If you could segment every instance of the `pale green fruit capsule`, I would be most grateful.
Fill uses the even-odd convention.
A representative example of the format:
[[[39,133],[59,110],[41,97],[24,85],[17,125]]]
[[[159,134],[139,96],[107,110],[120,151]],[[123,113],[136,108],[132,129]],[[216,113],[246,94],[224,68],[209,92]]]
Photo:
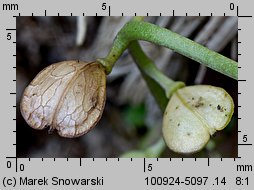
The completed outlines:
[[[164,113],[162,130],[164,139],[168,147],[175,152],[182,153],[192,153],[196,152],[200,150],[206,145],[210,138],[210,135],[213,135],[217,130],[221,130],[225,128],[231,119],[234,109],[234,104],[232,99],[230,95],[223,89],[218,87],[214,87],[209,85],[198,85],[194,86],[190,86],[179,89],[174,93],[169,102]]]

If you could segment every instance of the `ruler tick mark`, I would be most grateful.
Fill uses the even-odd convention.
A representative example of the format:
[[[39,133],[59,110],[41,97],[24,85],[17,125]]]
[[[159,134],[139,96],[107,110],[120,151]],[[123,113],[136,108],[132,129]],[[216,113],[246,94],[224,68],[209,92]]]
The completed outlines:
[[[242,16],[244,15],[239,15],[239,6],[237,6],[237,16],[240,18],[251,18],[253,16],[248,15]]]
[[[237,16],[240,18],[251,18],[253,16]]]
[[[144,172],[146,172],[146,159],[144,157]]]

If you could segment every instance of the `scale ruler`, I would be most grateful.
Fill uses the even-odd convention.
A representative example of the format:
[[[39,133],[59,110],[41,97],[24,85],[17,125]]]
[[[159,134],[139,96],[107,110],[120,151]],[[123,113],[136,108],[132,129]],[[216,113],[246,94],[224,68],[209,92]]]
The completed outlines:
[[[37,2],[29,0],[21,1],[5,1],[1,3],[1,55],[3,59],[1,73],[1,117],[2,124],[0,136],[1,158],[0,162],[1,170],[1,189],[57,189],[143,189],[202,189],[206,188],[213,189],[254,189],[253,160],[254,152],[252,147],[254,132],[251,120],[253,114],[252,101],[254,94],[252,87],[253,76],[251,72],[254,68],[252,61],[253,48],[252,44],[253,40],[254,27],[251,2],[226,1],[222,2],[218,0],[207,2],[196,0],[189,2],[179,0],[173,3],[165,0],[151,1],[129,1],[121,2],[114,0],[106,1],[86,2],[75,0],[71,1],[55,2],[45,0]],[[16,16],[133,16],[135,15],[160,16],[238,16],[238,61],[239,65],[238,90],[238,158],[136,158],[16,158],[16,151],[16,105],[16,48]]]

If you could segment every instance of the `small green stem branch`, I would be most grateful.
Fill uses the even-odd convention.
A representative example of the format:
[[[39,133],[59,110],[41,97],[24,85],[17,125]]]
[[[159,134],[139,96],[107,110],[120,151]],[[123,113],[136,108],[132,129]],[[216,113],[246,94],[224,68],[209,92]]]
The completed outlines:
[[[151,92],[155,98],[162,112],[164,112],[165,109],[168,103],[168,100],[173,93],[174,92],[179,88],[183,87],[185,83],[176,81],[176,82],[172,80],[166,76],[160,71],[158,69],[153,62],[143,51],[141,47],[137,41],[134,41],[130,43],[129,47],[129,51],[143,76]],[[165,149],[166,145],[162,137],[156,143],[142,151],[131,151],[125,155],[129,156],[128,155],[132,157],[144,157],[151,158],[160,157],[160,156]]]
[[[155,158],[160,157],[161,153],[162,154],[166,147],[165,140],[164,142],[163,138],[160,138],[156,143],[146,149],[145,148],[145,152],[148,158]]]
[[[157,68],[150,58],[148,58],[142,50],[140,46],[137,41],[132,41],[129,46],[129,50],[132,56],[139,68],[150,89],[151,92],[155,98],[160,107],[161,110],[164,111],[168,102],[168,100],[175,91],[179,88],[183,87],[185,83],[176,81],[176,82],[172,80],[166,76],[160,71]]]
[[[129,151],[120,156],[123,158],[158,158],[162,154],[166,147],[166,145],[163,139],[164,138],[160,138],[157,142],[149,147],[143,150],[135,150]]]
[[[213,69],[219,72],[232,78],[237,79],[238,77],[238,64],[234,61],[197,43],[191,40],[173,32],[164,28],[162,28],[153,24],[141,21],[141,19],[134,19],[126,24],[120,31],[117,36],[114,42],[112,49],[106,57],[102,59],[98,59],[97,61],[104,65],[107,73],[110,73],[114,64],[122,54],[129,46],[130,42],[140,40],[148,41],[152,43],[166,47],[187,57],[192,59]]]

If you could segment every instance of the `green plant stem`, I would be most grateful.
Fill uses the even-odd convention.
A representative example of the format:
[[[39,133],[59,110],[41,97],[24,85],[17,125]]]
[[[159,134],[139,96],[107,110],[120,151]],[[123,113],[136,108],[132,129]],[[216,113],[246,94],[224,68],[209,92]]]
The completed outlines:
[[[143,150],[132,150],[125,153],[120,156],[120,157],[125,158],[158,158],[162,154],[166,147],[166,145],[162,137],[156,142],[156,143],[147,148]]]
[[[155,158],[160,157],[160,156],[164,150],[165,150],[166,146],[165,142],[163,138],[160,138],[156,143],[146,149],[145,148],[145,152],[148,158]]]
[[[109,53],[106,57],[102,59],[98,59],[97,61],[104,65],[108,75],[111,71],[113,66],[118,59],[122,54],[129,46],[130,42],[140,40],[148,41],[152,43],[166,47],[187,57],[192,59],[213,69],[232,78],[237,79],[238,77],[238,64],[234,61],[197,43],[191,40],[173,32],[164,28],[162,28],[153,24],[141,21],[143,19],[139,18],[126,23],[124,27],[120,31],[117,36],[115,40],[112,48]]]
[[[157,68],[150,58],[148,58],[143,51],[137,41],[134,41],[130,43],[129,48],[130,53],[132,56],[136,64],[138,65],[139,69],[143,76],[151,92],[155,98],[160,107],[161,110],[164,111],[168,102],[168,100],[175,91],[179,88],[183,87],[185,83],[176,81],[176,82],[172,80],[166,76],[160,71]]]

